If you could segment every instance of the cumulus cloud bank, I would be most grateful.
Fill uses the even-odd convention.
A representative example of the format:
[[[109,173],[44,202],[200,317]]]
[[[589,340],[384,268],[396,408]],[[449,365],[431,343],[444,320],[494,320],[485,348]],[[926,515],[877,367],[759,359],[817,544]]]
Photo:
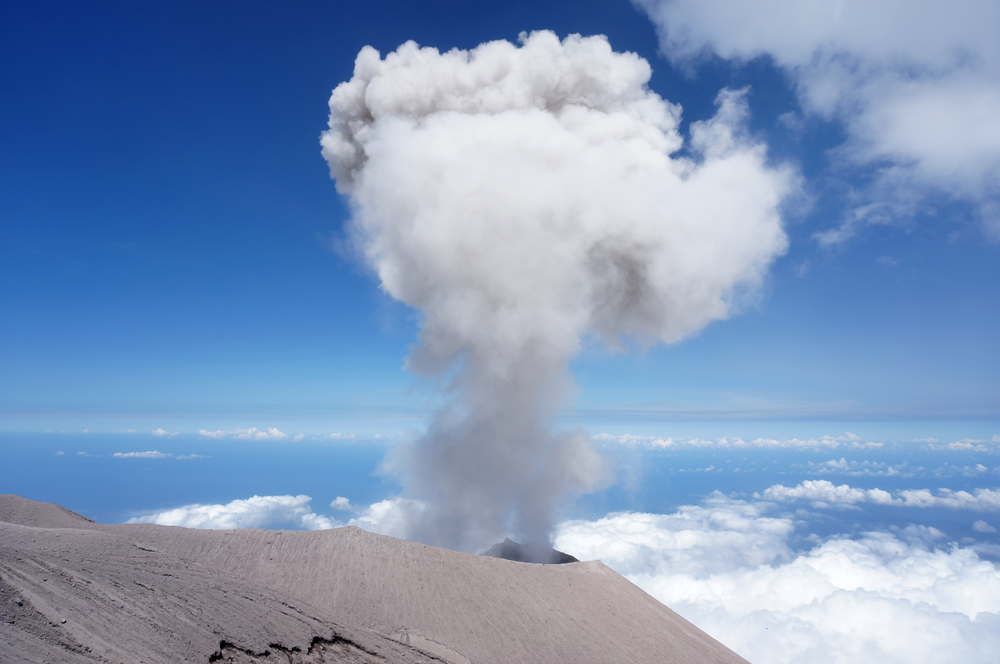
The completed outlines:
[[[809,501],[816,507],[836,505],[854,505],[858,503],[870,503],[903,507],[964,509],[978,511],[1000,511],[1000,490],[977,488],[970,492],[953,490],[945,488],[939,489],[936,495],[930,489],[918,489],[902,490],[892,493],[877,488],[866,490],[846,485],[837,486],[826,480],[807,480],[794,487],[773,485],[757,496],[770,501],[785,502],[800,500]]]
[[[225,504],[196,504],[144,514],[129,519],[126,523],[146,523],[204,529],[269,528],[278,529],[282,528],[312,530],[334,528],[345,524],[314,513],[310,506],[311,497],[305,495],[291,496],[255,496],[248,499],[235,500]]]
[[[915,664],[944,662],[991,663],[1000,645],[1000,570],[970,549],[948,543],[937,529],[914,525],[891,533],[868,533],[855,538],[834,537],[798,553],[791,547],[797,523],[790,515],[770,514],[776,506],[754,501],[738,501],[716,495],[698,506],[687,506],[667,515],[620,513],[595,521],[569,521],[556,528],[555,546],[585,560],[599,559],[742,655],[753,662],[839,664],[878,662]]]
[[[583,432],[552,432],[553,417],[572,389],[567,364],[589,335],[617,348],[628,337],[645,344],[676,341],[729,314],[740,297],[756,291],[771,261],[787,248],[778,208],[795,183],[789,170],[767,166],[764,148],[750,139],[743,128],[747,110],[741,91],[722,90],[716,117],[692,124],[687,156],[681,156],[680,110],[648,89],[650,66],[635,54],[614,52],[605,38],[572,36],[560,41],[551,31],[522,35],[520,45],[499,41],[445,53],[408,42],[384,58],[370,46],[358,53],[353,78],[334,89],[322,149],[339,191],[351,199],[354,237],[386,293],[423,313],[420,337],[407,362],[412,372],[443,381],[448,403],[434,417],[422,439],[398,448],[388,463],[410,493],[428,507],[413,518],[412,539],[475,551],[507,532],[541,542],[548,538],[554,506],[568,494],[590,491],[605,478],[601,460]]]
[[[928,189],[967,200],[976,206],[987,234],[1000,240],[1000,29],[1000,5],[992,0],[920,1],[894,0],[805,3],[795,0],[766,0],[750,3],[737,0],[634,0],[658,25],[662,49],[674,63],[689,66],[707,53],[742,62],[766,54],[794,81],[804,111],[843,122],[848,138],[839,155],[849,163],[874,167],[878,173],[871,190],[842,226],[819,236],[824,243],[838,242],[852,235],[861,224],[912,214]]]
[[[356,516],[344,522],[314,512],[311,505],[312,498],[307,495],[256,496],[246,499],[237,499],[225,504],[195,504],[144,513],[129,519],[126,523],[149,523],[200,529],[227,529],[250,528],[316,530],[352,525],[380,534],[402,537],[409,531],[409,521],[426,510],[426,505],[416,500],[397,497],[389,498],[366,507],[354,506],[347,497],[339,496],[329,503],[333,510],[355,512]]]

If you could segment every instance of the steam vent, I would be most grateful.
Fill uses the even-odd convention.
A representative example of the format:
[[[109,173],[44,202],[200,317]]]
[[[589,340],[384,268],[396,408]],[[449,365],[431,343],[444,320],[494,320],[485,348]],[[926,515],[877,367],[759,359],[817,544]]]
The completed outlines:
[[[575,557],[548,547],[537,545],[522,545],[506,537],[503,542],[494,545],[488,550],[483,555],[519,562],[550,564],[576,563],[580,561]]]
[[[204,531],[162,525],[102,525],[55,505],[0,495],[0,662],[111,663],[314,662],[487,664],[636,662],[737,664],[745,661],[600,562],[542,565],[455,552],[374,534],[352,527],[306,532],[250,530]],[[498,551],[523,555],[527,548],[507,540]]]

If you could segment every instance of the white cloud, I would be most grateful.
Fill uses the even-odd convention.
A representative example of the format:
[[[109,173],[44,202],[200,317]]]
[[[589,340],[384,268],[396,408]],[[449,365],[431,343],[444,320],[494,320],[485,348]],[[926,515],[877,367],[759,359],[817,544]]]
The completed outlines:
[[[348,498],[341,496],[337,496],[330,504],[330,508],[340,511],[357,511],[358,507],[351,504]]]
[[[171,458],[173,454],[167,453],[163,453],[153,450],[155,451],[131,452],[124,453],[120,452],[117,452],[112,455],[115,458],[132,458],[155,459]]]
[[[816,507],[827,507],[831,505],[852,505],[865,502],[886,505],[893,503],[892,493],[879,489],[864,490],[845,485],[835,486],[827,480],[807,480],[797,486],[791,488],[780,485],[774,485],[764,491],[762,497],[766,500],[781,502],[800,500],[808,500]]]
[[[162,428],[158,428],[152,431],[152,435],[157,436],[173,436],[177,435],[177,432],[168,432]]]
[[[865,442],[855,434],[847,432],[840,436],[824,436],[801,439],[797,438],[783,439],[758,438],[747,441],[739,437],[724,437],[716,439],[660,437],[654,436],[643,436],[628,434],[620,435],[603,433],[592,436],[595,441],[649,449],[697,448],[738,449],[805,449],[828,448],[834,449],[843,447],[852,449],[879,448],[883,447],[883,443]]]
[[[977,511],[993,511],[1000,510],[1000,491],[980,488],[974,489],[972,493],[964,491],[954,491],[942,488],[938,490],[938,495],[933,495],[929,489],[911,490],[906,490],[898,492],[903,505],[915,507],[944,507],[954,509],[967,509]]]
[[[1000,40],[996,26],[1000,24],[1000,4],[992,0],[921,1],[895,0],[808,3],[797,0],[763,0],[751,3],[735,0],[635,0],[657,24],[663,51],[676,65],[689,66],[708,53],[741,62],[765,55],[786,72],[795,86],[804,111],[843,122],[848,138],[838,151],[844,163],[875,166],[878,173],[865,200],[841,227],[820,235],[821,242],[834,243],[850,237],[860,225],[912,214],[928,190],[942,192],[977,205],[986,235],[1000,239]]]
[[[974,531],[984,533],[998,533],[997,529],[986,522],[982,520],[978,520],[974,522],[972,527]]]
[[[854,539],[834,537],[805,552],[793,552],[790,543],[796,525],[790,515],[770,516],[768,504],[730,500],[717,494],[700,506],[687,506],[670,515],[623,513],[595,521],[569,521],[558,526],[554,546],[586,560],[598,558],[749,660],[768,663],[852,664],[866,662],[921,664],[947,661],[973,664],[993,662],[1000,640],[1000,575],[994,564],[979,559],[974,550],[943,544],[939,531],[914,526],[895,533],[869,533]]]
[[[966,438],[957,440],[947,443],[931,443],[925,447],[930,450],[943,451],[976,452],[993,452],[997,451],[994,443],[998,442],[995,437],[992,439],[974,439]]]
[[[912,477],[917,473],[926,470],[922,467],[911,467],[907,461],[900,464],[889,464],[885,462],[864,461],[852,460],[848,461],[844,456],[838,460],[834,459],[823,462],[808,462],[805,467],[811,474],[831,474],[855,476],[904,477]]]
[[[269,428],[264,432],[254,427],[247,429],[223,430],[217,430],[211,431],[203,429],[199,429],[198,434],[203,437],[217,439],[228,438],[233,439],[266,440],[279,440],[288,439],[288,435],[273,427]]]
[[[227,504],[189,505],[173,509],[156,511],[131,518],[127,523],[150,523],[200,529],[283,528],[313,530],[334,528],[344,524],[312,512],[309,505],[311,498],[305,495],[255,496],[248,499],[233,501]]]
[[[420,520],[428,509],[426,503],[417,500],[398,497],[394,497],[373,504],[366,508],[360,516],[351,519],[347,525],[353,525],[372,532],[395,537],[404,538],[409,531],[412,524]]]
[[[302,434],[298,434],[293,437],[293,441],[298,442],[304,439],[306,435]]]
[[[256,496],[250,498],[234,500],[226,504],[194,504],[172,509],[158,510],[133,517],[126,523],[149,523],[203,529],[228,529],[251,528],[309,530],[326,529],[352,525],[377,533],[397,537],[403,537],[409,525],[426,511],[427,506],[419,501],[397,497],[387,499],[363,508],[351,504],[347,497],[338,497],[331,502],[330,507],[342,511],[353,511],[358,514],[346,523],[315,513],[310,506],[311,499],[308,495]]]
[[[826,480],[807,480],[794,487],[775,485],[770,487],[761,494],[755,494],[756,498],[778,502],[787,502],[800,500],[811,501],[814,507],[827,507],[835,505],[854,505],[858,503],[870,503],[903,507],[965,509],[976,511],[1000,511],[1000,491],[981,488],[974,489],[972,493],[941,488],[936,495],[929,489],[900,490],[892,493],[879,489],[865,490],[844,485],[837,486]]]

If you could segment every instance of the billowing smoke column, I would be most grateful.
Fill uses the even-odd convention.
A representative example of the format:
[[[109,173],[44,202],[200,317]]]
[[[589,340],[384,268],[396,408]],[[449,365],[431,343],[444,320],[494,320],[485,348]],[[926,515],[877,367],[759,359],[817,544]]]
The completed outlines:
[[[790,171],[768,167],[764,150],[742,132],[746,109],[741,92],[722,91],[716,117],[690,126],[689,157],[670,157],[681,149],[680,110],[648,89],[649,63],[632,53],[613,53],[605,37],[557,37],[549,31],[520,36],[520,47],[503,40],[445,53],[408,42],[385,58],[368,46],[358,54],[353,78],[334,89],[322,147],[339,191],[351,199],[355,237],[388,294],[423,313],[421,335],[407,362],[412,372],[442,378],[447,400],[422,437],[389,458],[407,492],[427,506],[411,516],[412,539],[465,550],[481,550],[506,533],[546,543],[554,510],[566,496],[594,489],[606,476],[602,461],[583,432],[553,432],[554,417],[573,387],[567,365],[588,335],[616,347],[624,337],[646,344],[674,342],[727,315],[737,293],[752,292],[786,244],[778,207],[794,182]]]

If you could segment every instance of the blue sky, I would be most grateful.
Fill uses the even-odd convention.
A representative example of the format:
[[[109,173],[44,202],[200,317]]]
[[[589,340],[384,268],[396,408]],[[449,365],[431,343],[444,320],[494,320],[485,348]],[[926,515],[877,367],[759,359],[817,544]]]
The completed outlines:
[[[407,39],[442,48],[468,48],[492,39],[515,39],[523,28],[608,35],[614,50],[637,52],[653,65],[652,89],[684,108],[684,123],[709,117],[719,88],[750,86],[751,125],[777,158],[800,168],[813,208],[788,216],[789,251],[774,263],[761,297],[741,313],[677,345],[620,357],[593,345],[575,363],[581,403],[597,409],[643,404],[671,412],[678,401],[691,411],[741,410],[750,418],[998,420],[998,245],[984,235],[968,202],[937,195],[914,215],[864,228],[837,246],[823,247],[813,236],[836,226],[851,207],[846,188],[866,186],[866,169],[847,170],[828,155],[843,137],[843,126],[802,112],[789,80],[761,57],[741,67],[715,58],[682,77],[658,51],[654,25],[626,2],[539,6],[535,3],[496,6],[368,4],[366,10],[324,2],[279,9],[263,4],[145,4],[140,8],[107,2],[86,8],[46,3],[5,10],[2,185],[4,242],[2,355],[4,430],[155,428],[175,419],[183,430],[230,422],[253,426],[305,417],[304,433],[364,408],[374,417],[414,415],[424,404],[400,366],[415,333],[415,315],[382,294],[370,271],[331,252],[347,215],[317,150],[330,89],[348,78],[359,47],[370,44],[386,53]],[[799,136],[775,120],[784,112],[804,115]],[[750,408],[731,405],[746,397]]]
[[[0,447],[13,470],[0,489],[62,504],[106,522],[139,518],[186,525],[263,527],[319,527],[351,522],[397,536],[413,507],[405,473],[380,470],[387,451],[421,436],[447,396],[434,376],[417,378],[403,366],[427,315],[394,299],[349,240],[350,202],[338,192],[319,148],[333,88],[352,78],[359,50],[372,45],[384,57],[409,39],[445,52],[538,30],[606,36],[614,52],[634,52],[653,68],[647,89],[683,110],[677,129],[691,158],[692,124],[713,119],[720,89],[746,90],[745,143],[767,148],[763,170],[785,168],[793,184],[779,208],[788,248],[770,257],[758,287],[723,319],[694,327],[677,343],[609,350],[589,328],[568,363],[576,386],[557,414],[557,430],[583,429],[611,471],[577,500],[558,504],[555,543],[607,561],[637,583],[756,662],[829,661],[924,661],[971,642],[961,661],[975,661],[998,640],[997,536],[1000,428],[1000,64],[997,8],[988,2],[929,3],[832,3],[810,10],[780,2],[610,1],[569,3],[335,2],[8,3],[0,12]],[[814,596],[787,598],[757,615],[715,600],[726,593],[711,583],[751,583],[785,582],[817,589],[820,614],[806,614]],[[838,647],[837,617],[877,606],[892,608],[904,635],[888,643],[860,636],[857,653]],[[704,568],[693,563],[715,542],[763,551],[760,560],[733,556]],[[757,636],[761,627],[811,625],[794,644]],[[857,565],[820,583],[801,570],[826,570],[843,553]],[[967,604],[949,604],[946,586],[997,591]],[[905,634],[953,629],[914,654]],[[701,545],[677,545],[679,514]],[[944,570],[935,582],[904,566]],[[607,545],[633,532],[632,549]],[[191,505],[216,506],[214,523]],[[891,587],[849,579],[890,578]],[[326,506],[341,495],[351,509]]]

